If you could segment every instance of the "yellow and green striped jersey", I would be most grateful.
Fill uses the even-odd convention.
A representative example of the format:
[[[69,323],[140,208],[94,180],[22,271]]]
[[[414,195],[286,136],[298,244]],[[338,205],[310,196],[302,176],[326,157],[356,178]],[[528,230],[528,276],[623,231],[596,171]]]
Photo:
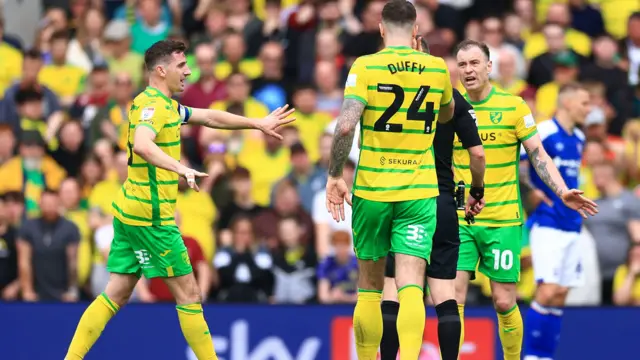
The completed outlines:
[[[356,196],[372,201],[391,202],[436,197],[439,193],[432,145],[440,106],[449,104],[452,100],[452,88],[447,67],[443,59],[419,52],[407,47],[387,47],[378,53],[361,57],[355,61],[349,73],[345,87],[345,99],[355,99],[365,104],[365,109],[361,119],[360,156],[353,188]]]
[[[176,160],[180,160],[181,150],[180,127],[187,122],[191,114],[191,109],[181,105],[176,101],[167,97],[155,88],[148,87],[134,99],[128,115],[129,121],[129,129],[127,145],[128,159],[128,178],[121,188],[112,204],[114,216],[124,223],[129,225],[142,226],[175,225],[174,214],[178,190],[179,175],[174,172],[155,167],[133,152],[134,133],[137,127],[144,126],[153,130],[156,134],[155,143],[162,151]]]
[[[484,146],[486,161],[485,184],[485,197],[486,205],[482,212],[475,218],[475,226],[513,226],[522,224],[523,213],[519,189],[519,170],[518,172],[520,143],[533,136],[537,133],[535,121],[529,108],[521,97],[515,96],[493,86],[491,92],[484,100],[477,102],[470,101],[467,93],[465,97],[473,107],[477,120],[478,129]],[[471,183],[471,173],[469,169],[469,156],[467,151],[456,136],[454,140],[454,154],[453,159],[455,182],[464,181],[468,188]],[[465,217],[461,210],[458,214],[461,220]],[[467,226],[466,222],[460,221],[460,225]]]

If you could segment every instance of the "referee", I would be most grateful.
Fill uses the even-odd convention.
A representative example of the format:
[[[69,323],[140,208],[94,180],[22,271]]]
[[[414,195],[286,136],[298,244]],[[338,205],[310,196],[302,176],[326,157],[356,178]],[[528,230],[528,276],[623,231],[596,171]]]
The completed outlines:
[[[473,108],[454,87],[455,110],[452,121],[446,124],[438,124],[434,141],[434,148],[440,195],[437,200],[437,228],[433,238],[433,247],[430,260],[427,267],[427,281],[438,318],[438,336],[442,360],[456,360],[458,357],[461,327],[455,295],[454,281],[456,274],[460,243],[459,236],[456,195],[456,186],[453,175],[452,162],[454,135],[456,134],[470,155],[470,169],[472,173],[472,194],[469,198],[466,207],[469,220],[480,212],[483,206],[485,161],[484,151],[476,123]],[[390,254],[387,259],[382,303],[383,323],[383,335],[380,347],[381,360],[395,360],[399,349],[399,342],[396,327],[396,321],[399,309],[395,279],[395,258]],[[428,47],[421,38],[416,49],[428,52]]]

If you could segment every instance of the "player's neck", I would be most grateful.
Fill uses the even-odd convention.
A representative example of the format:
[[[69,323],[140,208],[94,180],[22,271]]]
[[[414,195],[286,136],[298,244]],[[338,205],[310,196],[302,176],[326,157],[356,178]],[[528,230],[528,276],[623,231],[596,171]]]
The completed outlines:
[[[575,126],[575,122],[570,118],[569,114],[566,113],[562,111],[558,111],[555,117],[556,120],[559,124],[568,134],[572,134],[574,130]]]
[[[400,37],[394,34],[387,34],[384,39],[384,44],[386,48],[391,47],[407,47],[411,48],[413,44],[412,43],[412,39],[405,36]]]
[[[476,90],[468,90],[467,93],[470,100],[475,103],[476,102],[480,102],[486,99],[492,91],[493,87],[490,82],[485,85],[485,86],[480,89]]]
[[[161,92],[163,94],[168,98],[171,98],[173,94],[171,92],[166,84],[167,83],[150,78],[149,81],[149,86],[154,88]]]

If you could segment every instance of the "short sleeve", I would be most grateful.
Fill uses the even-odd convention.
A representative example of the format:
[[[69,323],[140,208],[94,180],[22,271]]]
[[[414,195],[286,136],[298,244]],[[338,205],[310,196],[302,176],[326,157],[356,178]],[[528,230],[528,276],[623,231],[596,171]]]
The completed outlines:
[[[31,244],[33,241],[33,234],[31,229],[35,228],[33,223],[31,221],[27,221],[22,224],[22,225],[19,230],[18,235],[19,238]]]
[[[161,103],[154,101],[145,104],[141,110],[136,128],[143,126],[147,127],[153,130],[156,136],[164,126],[170,118],[170,110],[166,109],[166,103],[163,102]]]
[[[454,90],[455,103],[454,129],[464,148],[466,149],[483,144],[479,135],[476,123],[477,122],[474,111],[470,104],[463,97],[458,90]]]
[[[318,266],[317,271],[317,278],[318,280],[327,279],[328,277],[328,272],[330,267],[331,259],[332,258],[328,257],[324,259],[323,259]]]
[[[358,58],[353,64],[347,77],[344,93],[344,99],[354,99],[361,102],[366,105],[368,102],[368,83],[366,77],[366,68],[363,64],[362,58]]]
[[[450,74],[448,68],[443,59],[443,69],[444,67],[446,78],[445,76],[443,92],[441,99],[440,105],[442,106],[446,106],[450,104],[453,98],[453,87],[451,83],[450,76]]]
[[[530,109],[524,100],[521,101],[516,107],[517,120],[516,127],[516,133],[517,137],[522,143],[537,133],[537,129],[535,120],[532,114]]]
[[[192,108],[179,104],[178,105],[178,110],[180,117],[181,122],[183,125],[188,123],[192,113]]]
[[[70,221],[69,220],[67,227],[68,227],[67,232],[67,245],[79,244],[81,236],[78,228],[75,224]]]

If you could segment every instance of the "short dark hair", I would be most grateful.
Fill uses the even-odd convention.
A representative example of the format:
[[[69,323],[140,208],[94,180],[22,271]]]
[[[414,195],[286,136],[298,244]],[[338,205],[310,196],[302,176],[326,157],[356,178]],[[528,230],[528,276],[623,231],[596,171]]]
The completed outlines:
[[[66,30],[58,30],[53,33],[50,41],[52,42],[60,40],[63,40],[67,42],[70,40],[70,33]]]
[[[24,203],[25,199],[24,195],[22,192],[16,191],[8,191],[3,194],[3,197],[6,203],[7,202]]]
[[[382,13],[382,21],[386,23],[398,25],[406,25],[415,23],[417,17],[416,10],[413,4],[405,0],[390,0],[384,7]]]
[[[467,50],[473,47],[476,47],[480,49],[485,55],[487,59],[490,59],[490,51],[487,45],[483,42],[478,41],[469,39],[466,39],[461,42],[455,47],[454,51],[454,55],[456,55],[456,57],[460,50]]]
[[[43,93],[32,87],[27,88],[18,90],[16,94],[14,99],[17,105],[22,105],[28,102],[35,101],[39,101],[43,100]]]
[[[59,193],[58,190],[50,187],[46,187],[42,190],[42,194],[56,195],[56,197]]]
[[[636,11],[631,14],[628,19],[629,22],[633,20],[640,20],[640,11]]]
[[[231,173],[231,179],[237,179],[242,180],[251,178],[250,171],[244,167],[238,166]]]
[[[23,55],[23,58],[27,59],[38,60],[42,61],[42,53],[37,49],[33,48],[25,51]]]
[[[91,71],[91,74],[106,72],[109,73],[110,70],[109,69],[108,65],[104,64],[96,64]]]
[[[185,53],[187,49],[186,45],[183,42],[174,40],[163,40],[155,43],[145,51],[144,58],[144,62],[146,70],[149,71],[155,67],[158,63],[164,61],[169,57],[175,53]]]

